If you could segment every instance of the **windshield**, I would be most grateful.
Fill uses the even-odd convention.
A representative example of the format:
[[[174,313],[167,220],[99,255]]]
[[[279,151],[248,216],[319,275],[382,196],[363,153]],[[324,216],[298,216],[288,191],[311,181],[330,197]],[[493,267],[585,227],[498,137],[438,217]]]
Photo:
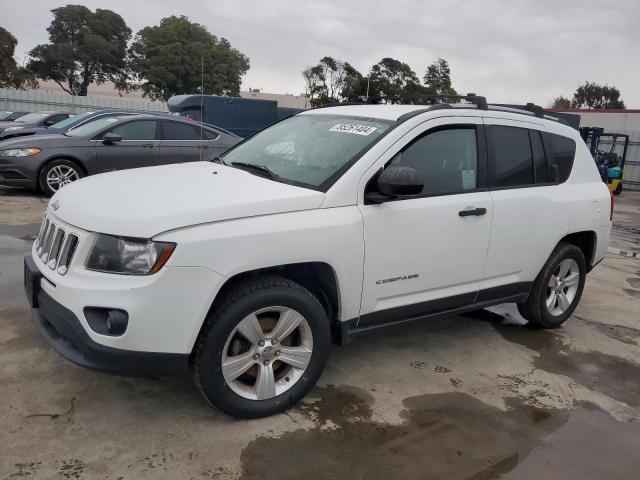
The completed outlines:
[[[87,112],[81,114],[73,115],[66,119],[58,122],[50,126],[52,127],[49,128],[64,128],[75,122],[87,117],[88,116],[93,114],[95,112]]]
[[[22,123],[30,123],[37,122],[51,114],[43,112],[34,112],[36,113],[31,113],[21,117],[15,120],[15,122]]]
[[[123,117],[99,117],[91,120],[84,124],[72,129],[65,133],[68,136],[77,137],[81,137],[92,136],[96,134],[105,128],[115,123]]]
[[[0,111],[0,121],[3,120],[4,120],[11,116],[13,112],[5,111]]]
[[[317,114],[306,115],[302,114],[286,119],[262,131],[236,147],[223,156],[224,163],[232,166],[234,162],[244,163],[267,168],[280,179],[316,189],[320,187],[343,167],[348,168],[350,161],[364,149],[374,143],[389,129],[393,122],[377,119]]]

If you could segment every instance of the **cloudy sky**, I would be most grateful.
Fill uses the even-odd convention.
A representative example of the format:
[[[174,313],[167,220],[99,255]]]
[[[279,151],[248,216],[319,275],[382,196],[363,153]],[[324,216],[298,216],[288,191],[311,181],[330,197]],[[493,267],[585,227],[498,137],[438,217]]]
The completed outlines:
[[[134,0],[93,0],[80,2],[90,8],[108,8],[122,15],[134,33],[144,26],[157,24],[161,18],[171,15],[186,15],[193,21],[203,24],[213,33],[227,39],[250,58],[251,68],[243,79],[243,88],[256,88],[275,93],[301,93],[305,89],[300,71],[326,55],[350,62],[364,74],[382,57],[390,56],[407,62],[421,78],[427,66],[439,57],[447,59],[451,67],[454,87],[460,92],[477,92],[495,103],[532,101],[547,106],[559,93],[570,97],[577,86],[587,80],[617,86],[629,108],[640,108],[640,65],[636,60],[640,47],[640,2],[633,0],[349,0]],[[19,41],[16,58],[20,63],[34,45],[47,41],[46,29],[52,18],[50,10],[68,2],[39,0],[5,1],[0,25],[12,32]]]

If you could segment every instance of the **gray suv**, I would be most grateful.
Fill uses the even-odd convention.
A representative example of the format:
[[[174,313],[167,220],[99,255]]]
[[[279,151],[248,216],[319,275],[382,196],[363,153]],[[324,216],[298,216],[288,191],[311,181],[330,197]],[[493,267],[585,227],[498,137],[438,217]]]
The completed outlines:
[[[88,175],[123,169],[213,159],[241,140],[238,136],[220,129],[195,123],[178,118],[170,119],[149,115],[136,115],[103,118],[84,124],[62,135],[41,135],[7,140],[0,143],[0,185],[17,186],[40,190],[50,196],[66,184]]]

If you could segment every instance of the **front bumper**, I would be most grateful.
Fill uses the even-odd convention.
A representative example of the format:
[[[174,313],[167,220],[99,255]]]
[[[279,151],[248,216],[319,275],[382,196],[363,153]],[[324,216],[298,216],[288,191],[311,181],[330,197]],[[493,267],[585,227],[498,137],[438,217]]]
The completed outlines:
[[[0,185],[33,188],[37,188],[37,174],[41,161],[37,156],[29,157],[4,157],[0,156]]]
[[[36,308],[32,308],[32,318],[43,337],[56,352],[66,359],[80,366],[103,372],[125,375],[155,377],[180,373],[188,370],[189,354],[143,352],[115,348],[102,345],[92,340],[76,315],[54,299],[42,289],[37,289],[32,299]],[[32,296],[33,285],[38,283],[42,276],[31,256],[26,256],[25,261],[25,280],[28,276],[31,283],[26,289],[27,296]]]

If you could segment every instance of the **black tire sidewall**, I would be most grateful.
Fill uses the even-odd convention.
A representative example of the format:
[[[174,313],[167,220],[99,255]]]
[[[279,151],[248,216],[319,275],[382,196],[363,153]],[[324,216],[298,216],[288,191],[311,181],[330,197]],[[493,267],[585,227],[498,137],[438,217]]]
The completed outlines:
[[[561,325],[572,315],[578,304],[581,298],[585,283],[586,277],[586,263],[584,255],[580,249],[574,245],[570,244],[561,244],[554,252],[542,271],[539,280],[534,287],[540,290],[536,293],[537,309],[540,313],[540,318],[530,320],[546,328],[554,328]],[[579,285],[575,297],[567,310],[561,315],[552,315],[549,311],[546,304],[547,292],[548,285],[551,275],[554,273],[561,261],[566,259],[572,259],[577,262],[579,269]]]
[[[330,330],[328,320],[320,303],[306,290],[283,287],[272,287],[264,290],[257,290],[225,308],[213,322],[204,342],[204,347],[200,352],[198,376],[201,390],[209,402],[226,413],[235,416],[246,418],[255,418],[271,415],[285,410],[302,399],[315,384],[324,369],[330,350]],[[312,330],[313,338],[313,352],[308,366],[301,378],[290,389],[278,396],[267,400],[251,400],[240,396],[233,391],[226,382],[221,372],[221,363],[224,346],[228,337],[240,321],[253,312],[269,306],[280,306],[294,309],[304,316]]]
[[[65,159],[55,159],[44,164],[40,170],[38,177],[38,186],[41,192],[50,197],[54,195],[56,192],[50,189],[47,183],[46,178],[49,171],[56,166],[63,165],[68,166],[72,168],[77,172],[79,179],[83,178],[84,176],[83,170],[73,161]]]

